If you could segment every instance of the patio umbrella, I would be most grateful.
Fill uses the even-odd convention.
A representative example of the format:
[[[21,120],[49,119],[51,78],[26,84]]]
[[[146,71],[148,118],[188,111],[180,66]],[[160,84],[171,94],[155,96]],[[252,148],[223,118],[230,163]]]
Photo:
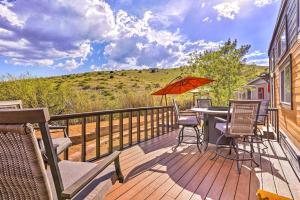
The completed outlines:
[[[201,86],[205,85],[214,81],[210,79],[198,77],[189,77],[181,78],[183,77],[178,77],[172,81],[167,85],[163,88],[151,94],[152,95],[158,95],[165,96],[166,103],[167,105],[166,95],[169,94],[182,94],[189,91]]]

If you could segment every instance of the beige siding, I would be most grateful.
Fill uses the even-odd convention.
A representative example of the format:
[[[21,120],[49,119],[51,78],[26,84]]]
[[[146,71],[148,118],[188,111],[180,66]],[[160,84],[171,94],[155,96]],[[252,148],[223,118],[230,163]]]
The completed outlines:
[[[279,79],[280,67],[281,63],[276,66],[275,75],[275,99],[276,105],[279,109],[280,128],[287,134],[290,139],[299,150],[300,148],[300,46],[296,43],[290,52],[292,55],[292,91],[293,95],[292,99],[293,105],[293,110],[285,106],[280,104],[280,98],[279,89],[280,83]]]

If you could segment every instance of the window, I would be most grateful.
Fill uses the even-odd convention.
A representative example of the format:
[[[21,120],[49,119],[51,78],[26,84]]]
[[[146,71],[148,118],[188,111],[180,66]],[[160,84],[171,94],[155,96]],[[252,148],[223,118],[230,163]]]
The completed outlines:
[[[286,52],[287,48],[287,39],[286,32],[285,28],[287,27],[284,26],[282,31],[278,39],[277,44],[277,59],[280,59],[282,55]]]
[[[290,64],[288,61],[288,65],[284,67],[284,68],[280,73],[280,97],[281,103],[287,104],[290,105],[291,103],[292,94],[291,91],[291,69]]]
[[[249,89],[247,89],[247,99],[250,100],[251,100],[251,95],[252,97],[251,93],[251,90]]]
[[[264,99],[264,87],[260,87],[259,89],[258,87],[258,99]]]

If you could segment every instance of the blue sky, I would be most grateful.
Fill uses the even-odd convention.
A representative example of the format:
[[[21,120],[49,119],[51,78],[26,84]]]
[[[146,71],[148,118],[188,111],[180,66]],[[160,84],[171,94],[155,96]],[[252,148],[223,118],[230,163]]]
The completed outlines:
[[[248,44],[252,46],[247,58],[247,62],[262,65],[268,64],[267,51],[280,5],[280,0],[130,0],[50,0],[0,0],[0,75],[11,74],[18,76],[27,72],[34,76],[48,76],[104,70],[141,69],[152,67],[167,68],[176,67],[186,64],[189,58],[189,54],[194,51],[212,50],[216,48],[229,38],[238,39],[239,44]]]

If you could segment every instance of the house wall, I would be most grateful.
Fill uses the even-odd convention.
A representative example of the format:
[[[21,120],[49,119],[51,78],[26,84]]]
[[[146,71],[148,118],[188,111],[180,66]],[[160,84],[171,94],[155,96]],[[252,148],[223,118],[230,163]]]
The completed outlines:
[[[280,72],[284,64],[283,63],[289,58],[289,54],[281,61],[275,69],[274,74],[274,82],[275,80],[274,89],[274,98],[273,98],[275,106],[279,109],[279,117],[280,129],[285,133],[298,149],[300,149],[300,46],[297,42],[292,50],[289,52],[291,56],[292,72],[292,106],[287,106],[280,103]]]
[[[300,21],[300,0],[283,0],[278,18],[269,48],[270,68],[269,67],[271,78],[270,82],[272,86],[271,90],[273,94],[271,97],[272,106],[279,108],[279,127],[281,135],[280,142],[283,148],[296,172],[300,175],[300,37],[299,33],[300,31],[299,27]],[[291,106],[287,105],[280,102],[280,71],[288,64],[291,68]],[[287,50],[280,56],[277,55],[278,43],[282,30],[286,30],[287,44]]]

